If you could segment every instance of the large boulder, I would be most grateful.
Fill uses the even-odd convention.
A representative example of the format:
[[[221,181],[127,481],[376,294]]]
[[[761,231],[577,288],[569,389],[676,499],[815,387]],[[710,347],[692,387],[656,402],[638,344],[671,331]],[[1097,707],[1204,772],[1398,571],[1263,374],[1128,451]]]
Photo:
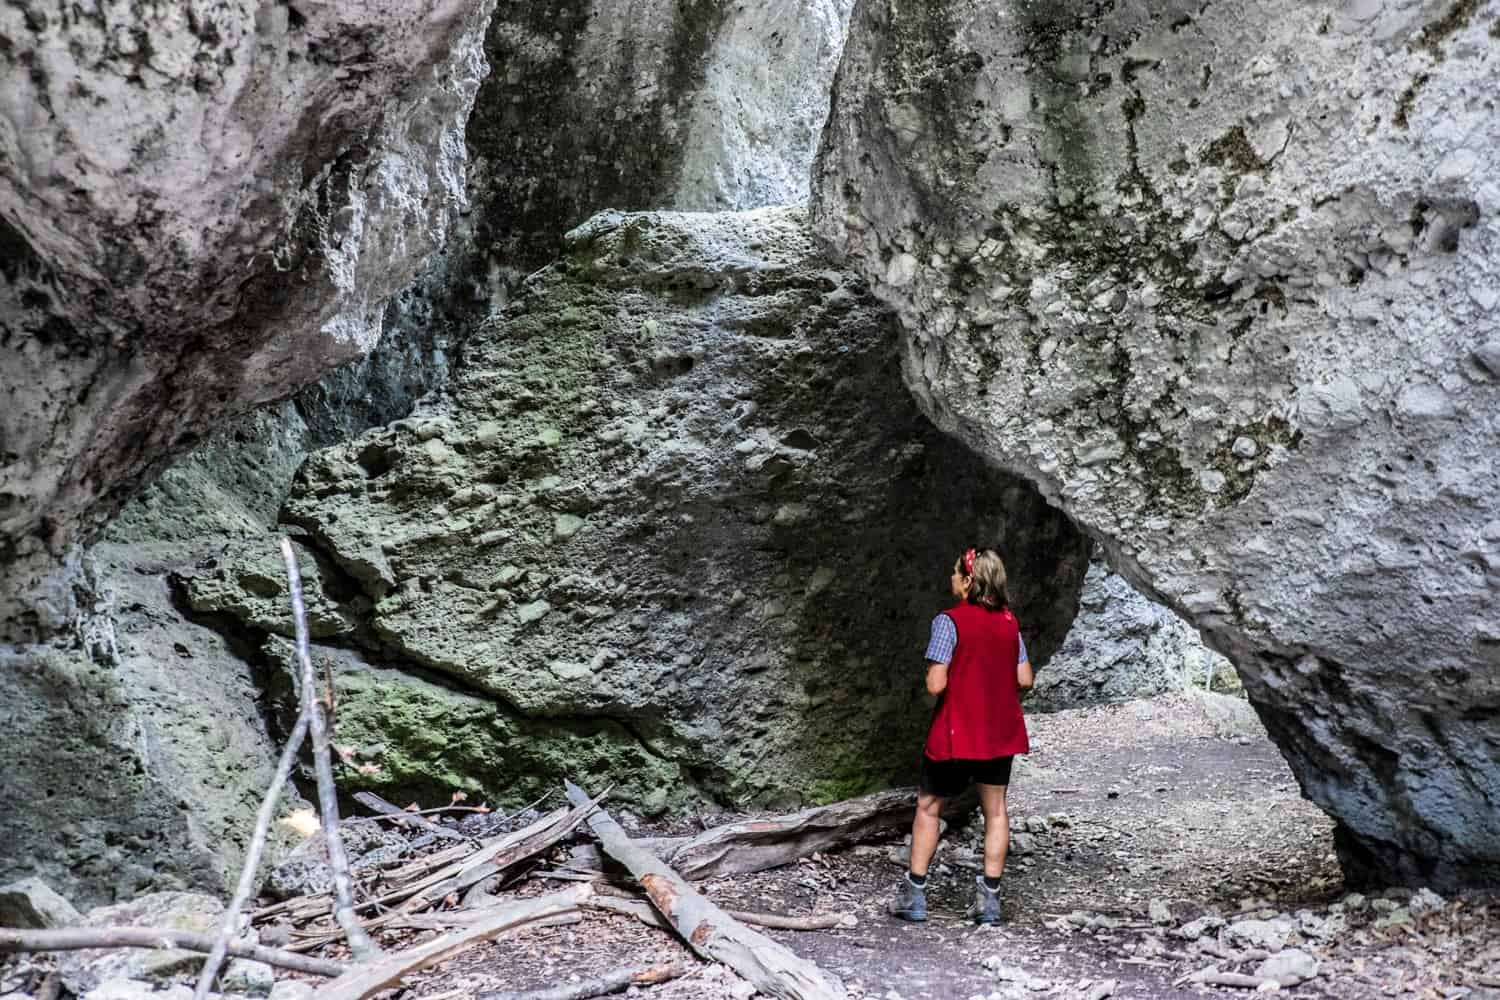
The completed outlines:
[[[706,800],[777,806],[837,797],[910,774],[927,710],[919,683],[928,618],[943,605],[951,559],[973,539],[999,542],[1010,563],[1021,621],[1039,661],[1058,645],[1072,618],[1089,551],[1086,540],[1024,484],[988,465],[923,419],[901,387],[892,321],[857,279],[823,260],[798,209],[721,215],[604,214],[570,235],[565,258],[530,278],[518,299],[467,343],[444,398],[391,425],[309,456],[281,512],[320,559],[319,616],[339,642],[318,652],[338,685],[340,739],[357,753],[347,779],[401,795],[533,796],[569,773],[654,811]],[[239,557],[191,573],[183,592],[237,622],[240,645],[261,641],[265,660],[284,663],[286,624],[267,573]],[[239,585],[252,585],[255,598],[226,598]]]
[[[232,2],[63,8],[12,4],[1,10],[0,169],[0,371],[0,641],[29,641],[58,629],[74,612],[75,540],[92,537],[129,496],[226,415],[277,399],[372,347],[380,332],[383,301],[410,280],[425,254],[440,245],[456,212],[465,204],[463,128],[486,64],[480,44],[493,0],[386,0],[360,4]]]
[[[903,319],[906,380],[925,413],[979,451],[1030,480],[1104,544],[1110,563],[1149,595],[1178,611],[1236,663],[1255,704],[1310,797],[1337,818],[1348,871],[1439,884],[1500,879],[1500,625],[1494,613],[1500,574],[1500,120],[1492,108],[1500,77],[1495,10],[1479,3],[1225,4],[863,0],[856,10],[814,181],[815,226],[825,241],[866,276]]]

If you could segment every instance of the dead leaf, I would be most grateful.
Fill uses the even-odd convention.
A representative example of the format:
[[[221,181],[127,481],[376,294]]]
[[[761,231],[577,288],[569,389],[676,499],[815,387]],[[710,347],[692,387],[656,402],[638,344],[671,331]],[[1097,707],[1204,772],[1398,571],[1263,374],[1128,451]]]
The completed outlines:
[[[356,747],[348,746],[343,746],[335,744],[333,748],[345,764],[352,764],[357,752]]]
[[[467,800],[467,794],[462,791],[454,791],[452,794],[451,803],[454,804]]]
[[[362,775],[371,776],[381,773],[381,766],[372,762],[359,765],[356,770]]]

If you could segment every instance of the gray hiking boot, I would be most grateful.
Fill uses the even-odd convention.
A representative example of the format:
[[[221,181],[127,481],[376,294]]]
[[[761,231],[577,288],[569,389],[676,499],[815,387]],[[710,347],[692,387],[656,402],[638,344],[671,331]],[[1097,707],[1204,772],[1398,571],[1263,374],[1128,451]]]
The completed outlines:
[[[1002,919],[1002,889],[990,890],[985,884],[983,876],[976,876],[976,893],[974,902],[965,915],[980,925],[999,923]]]
[[[888,909],[891,915],[910,922],[924,922],[927,917],[927,910],[925,894],[925,888],[915,884],[907,877],[902,877],[893,901]]]

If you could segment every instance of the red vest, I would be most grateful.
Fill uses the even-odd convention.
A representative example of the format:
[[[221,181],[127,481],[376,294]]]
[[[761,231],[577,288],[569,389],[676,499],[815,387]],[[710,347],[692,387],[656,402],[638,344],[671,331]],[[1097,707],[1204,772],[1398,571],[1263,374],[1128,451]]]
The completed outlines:
[[[947,688],[938,703],[925,747],[926,757],[935,760],[981,760],[1028,753],[1029,742],[1020,704],[1017,683],[1019,632],[1017,621],[1009,610],[995,611],[964,602],[946,612],[956,627],[958,639],[948,671]]]

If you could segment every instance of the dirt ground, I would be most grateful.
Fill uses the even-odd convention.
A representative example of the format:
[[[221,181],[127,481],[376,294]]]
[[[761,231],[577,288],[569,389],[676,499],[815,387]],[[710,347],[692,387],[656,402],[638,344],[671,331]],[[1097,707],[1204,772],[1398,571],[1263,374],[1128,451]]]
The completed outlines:
[[[1015,842],[1005,881],[1005,924],[979,929],[963,920],[979,861],[980,823],[956,824],[944,836],[929,888],[930,920],[915,926],[892,920],[883,910],[907,857],[901,839],[820,855],[784,869],[708,881],[700,887],[725,908],[794,915],[829,912],[854,914],[856,926],[820,932],[767,932],[843,981],[851,996],[895,1000],[1015,1000],[1019,998],[1185,997],[1248,992],[1183,982],[1199,969],[1251,973],[1271,954],[1297,958],[1312,979],[1277,990],[1298,997],[1500,998],[1500,931],[1487,896],[1447,900],[1406,890],[1350,895],[1342,885],[1327,818],[1301,797],[1289,770],[1243,701],[1189,694],[1031,718],[1034,752],[1017,766],[1009,798]],[[750,997],[754,989],[717,965],[699,963],[669,935],[622,916],[590,912],[581,924],[533,930],[475,949],[411,981],[400,1000],[448,1000],[561,984],[620,968],[674,962],[691,967],[684,979],[627,993],[659,1000]],[[566,883],[535,873],[510,891],[523,896],[553,891]]]

